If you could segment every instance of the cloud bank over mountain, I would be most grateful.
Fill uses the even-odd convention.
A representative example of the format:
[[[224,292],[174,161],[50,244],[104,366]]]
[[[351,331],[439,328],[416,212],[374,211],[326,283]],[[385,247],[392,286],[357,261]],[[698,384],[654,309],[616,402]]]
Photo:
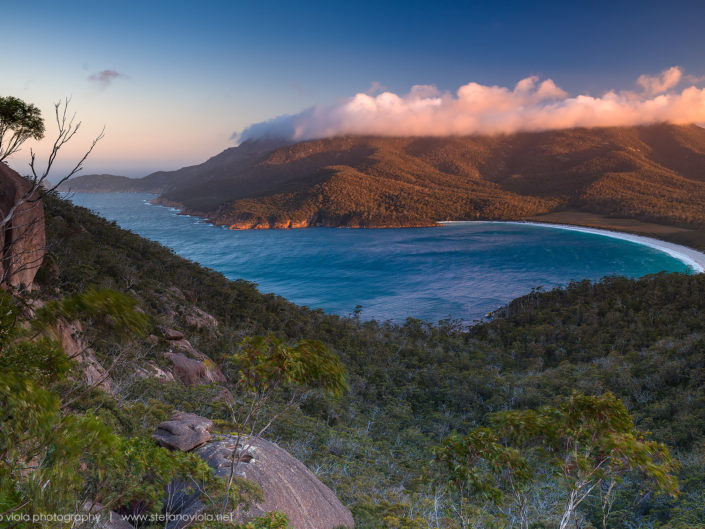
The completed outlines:
[[[296,141],[342,135],[433,136],[506,133],[582,127],[641,125],[660,122],[679,124],[705,122],[705,89],[697,86],[704,80],[685,74],[680,67],[672,67],[655,76],[641,75],[637,80],[638,91],[609,91],[597,97],[585,94],[570,95],[556,85],[554,81],[533,76],[520,80],[513,88],[484,85],[472,82],[460,87],[455,94],[439,91],[434,85],[416,85],[406,94],[400,95],[387,91],[375,95],[360,93],[337,104],[311,107],[297,114],[280,116],[270,120],[252,125],[232,136],[240,141],[263,138],[282,138]]]

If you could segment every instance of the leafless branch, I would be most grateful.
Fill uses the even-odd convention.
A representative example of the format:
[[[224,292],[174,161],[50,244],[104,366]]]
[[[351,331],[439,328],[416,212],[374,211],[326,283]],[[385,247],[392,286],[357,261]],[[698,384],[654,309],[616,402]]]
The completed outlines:
[[[105,126],[101,131],[92,141],[89,147],[69,172],[64,175],[51,186],[46,185],[59,152],[67,143],[71,141],[79,130],[82,123],[76,120],[75,114],[69,116],[70,97],[54,104],[54,112],[58,131],[52,146],[45,166],[41,171],[38,167],[36,153],[30,148],[30,159],[29,166],[32,174],[27,178],[28,185],[0,220],[0,231],[5,232],[4,242],[0,262],[3,266],[0,275],[0,283],[5,284],[9,283],[10,276],[28,268],[27,263],[23,263],[18,270],[13,261],[17,261],[17,254],[11,250],[13,246],[27,237],[32,224],[39,220],[18,224],[14,222],[21,211],[24,213],[39,205],[42,197],[55,190],[64,182],[83,169],[83,164],[99,142],[104,136]],[[7,132],[0,128],[0,139]],[[43,254],[42,249],[36,249]]]

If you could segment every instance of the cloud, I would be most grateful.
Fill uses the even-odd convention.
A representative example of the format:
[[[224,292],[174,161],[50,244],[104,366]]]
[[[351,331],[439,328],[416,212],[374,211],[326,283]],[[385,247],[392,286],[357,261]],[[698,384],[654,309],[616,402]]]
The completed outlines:
[[[691,84],[699,84],[705,82],[705,76],[696,76],[688,74],[687,74],[683,76],[683,80]]]
[[[682,123],[705,122],[705,91],[692,84],[679,91],[674,89],[680,82],[692,79],[677,67],[673,67],[656,76],[641,75],[636,81],[641,91],[609,91],[597,97],[585,94],[569,95],[551,80],[533,76],[521,80],[513,87],[490,86],[472,82],[462,86],[454,93],[442,92],[432,85],[416,85],[407,94],[399,95],[387,90],[377,94],[359,93],[334,105],[311,107],[297,114],[280,116],[268,121],[252,125],[232,137],[241,141],[266,137],[301,140],[342,135],[435,136],[508,133],[582,127],[641,125],[660,122]]]
[[[366,93],[369,95],[386,90],[386,87],[381,84],[381,83],[377,81],[373,81],[368,89]]]
[[[658,76],[654,76],[642,75],[637,79],[637,83],[644,89],[644,93],[648,96],[659,94],[665,92],[679,84],[683,75],[681,68],[677,67],[672,67],[664,71]]]
[[[113,81],[119,79],[127,79],[130,77],[125,74],[123,74],[114,70],[108,69],[92,74],[88,77],[88,80],[97,84],[104,88],[112,84]]]

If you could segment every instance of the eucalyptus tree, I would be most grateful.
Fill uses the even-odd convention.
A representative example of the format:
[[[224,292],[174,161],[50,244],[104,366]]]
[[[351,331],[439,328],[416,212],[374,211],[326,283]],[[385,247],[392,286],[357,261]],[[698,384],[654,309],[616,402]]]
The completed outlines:
[[[674,496],[678,494],[678,483],[675,473],[678,467],[663,444],[648,440],[635,428],[633,420],[620,400],[609,392],[599,397],[575,393],[558,406],[546,406],[536,410],[515,410],[496,413],[490,416],[490,426],[475,428],[465,436],[451,435],[436,451],[436,455],[459,499],[458,516],[468,524],[480,512],[494,510],[496,522],[525,529],[532,523],[548,519],[562,529],[572,526],[579,514],[579,509],[589,498],[596,499],[600,509],[599,518],[603,528],[607,529],[618,486],[628,479],[638,482],[641,489],[659,492]]]
[[[26,140],[32,138],[38,140],[44,138],[45,125],[39,108],[32,104],[27,103],[16,97],[9,96],[0,98],[0,162],[17,152]]]

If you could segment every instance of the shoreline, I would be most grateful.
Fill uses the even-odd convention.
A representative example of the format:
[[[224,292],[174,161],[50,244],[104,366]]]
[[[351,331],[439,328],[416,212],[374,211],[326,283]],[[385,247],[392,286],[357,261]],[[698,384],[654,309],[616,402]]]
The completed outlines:
[[[496,223],[526,225],[587,233],[628,241],[658,250],[679,260],[692,269],[694,273],[705,273],[705,254],[686,246],[673,243],[654,238],[624,232],[566,224],[559,224],[529,221],[440,221],[441,225],[472,223]]]
[[[662,252],[682,262],[695,273],[705,273],[705,253],[686,246],[654,238],[621,231],[589,227],[578,225],[535,221],[499,220],[475,220],[471,221],[461,220],[447,220],[443,221],[436,221],[435,226],[440,226],[452,224],[483,223],[497,223],[527,225],[593,234],[631,242],[652,248]],[[190,216],[201,220],[218,227],[225,228],[214,223],[209,218],[198,215],[194,212],[181,209],[178,204],[166,204],[158,200],[158,194],[146,203],[174,210],[180,215]],[[348,227],[354,229],[374,229],[374,227]],[[393,226],[385,226],[385,228],[397,228]],[[435,227],[433,226],[412,226],[416,227]],[[305,228],[314,228],[317,226],[308,226]],[[154,195],[154,193],[144,193]]]

